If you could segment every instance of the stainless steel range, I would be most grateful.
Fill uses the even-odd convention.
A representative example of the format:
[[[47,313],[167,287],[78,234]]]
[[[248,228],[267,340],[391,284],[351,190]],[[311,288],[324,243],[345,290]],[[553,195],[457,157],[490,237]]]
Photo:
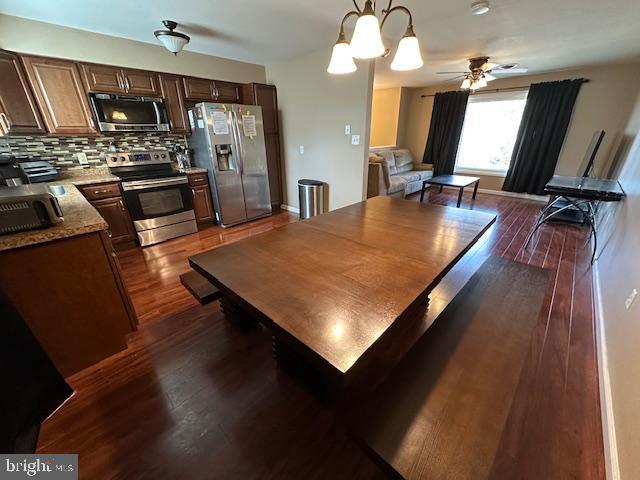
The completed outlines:
[[[141,245],[147,246],[180,236],[196,232],[197,228],[193,206],[192,190],[189,186],[186,174],[173,169],[169,152],[164,150],[151,151],[111,153],[107,154],[107,163],[112,173],[120,177],[126,203]]]

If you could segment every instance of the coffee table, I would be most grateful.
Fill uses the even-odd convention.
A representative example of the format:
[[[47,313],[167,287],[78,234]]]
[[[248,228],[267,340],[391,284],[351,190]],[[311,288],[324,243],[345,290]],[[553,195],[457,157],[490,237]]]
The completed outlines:
[[[420,198],[420,202],[423,202],[425,190],[427,184],[440,186],[440,192],[442,192],[443,186],[459,188],[457,206],[459,209],[461,202],[464,188],[470,185],[475,184],[472,198],[475,200],[477,192],[480,178],[474,177],[458,175],[440,175],[423,181]]]

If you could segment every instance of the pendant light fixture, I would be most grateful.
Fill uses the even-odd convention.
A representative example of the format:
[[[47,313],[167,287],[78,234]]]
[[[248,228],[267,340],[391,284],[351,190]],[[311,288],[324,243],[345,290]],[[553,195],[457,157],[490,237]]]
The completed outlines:
[[[358,4],[353,0],[356,9],[347,13],[342,19],[338,39],[333,49],[331,60],[327,72],[334,74],[350,73],[357,70],[352,58],[363,59],[370,59],[387,55],[389,51],[382,42],[381,31],[388,16],[395,11],[403,11],[409,18],[408,27],[398,46],[397,50],[391,65],[391,69],[402,71],[412,70],[422,67],[423,63],[418,40],[413,29],[412,16],[409,10],[403,6],[392,6],[393,0],[389,0],[388,7],[382,10],[382,22],[377,19],[375,12],[375,0],[366,0],[363,9],[359,8]],[[357,20],[352,40],[349,44],[344,33],[344,22],[352,16],[356,16]]]
[[[189,43],[190,37],[185,34],[173,31],[178,25],[175,21],[167,20],[163,20],[163,24],[168,30],[157,30],[153,33],[159,41],[171,52],[176,55]]]

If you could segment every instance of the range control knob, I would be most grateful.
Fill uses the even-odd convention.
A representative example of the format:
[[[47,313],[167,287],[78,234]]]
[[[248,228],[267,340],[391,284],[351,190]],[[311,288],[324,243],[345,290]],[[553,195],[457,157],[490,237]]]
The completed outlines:
[[[154,156],[154,159],[158,159],[159,157],[158,153],[157,155],[156,153]]]
[[[162,159],[166,158],[166,154],[162,153],[164,154],[161,154],[161,158],[164,158]]]
[[[119,159],[120,161],[124,162],[126,160],[124,156],[120,156]]]

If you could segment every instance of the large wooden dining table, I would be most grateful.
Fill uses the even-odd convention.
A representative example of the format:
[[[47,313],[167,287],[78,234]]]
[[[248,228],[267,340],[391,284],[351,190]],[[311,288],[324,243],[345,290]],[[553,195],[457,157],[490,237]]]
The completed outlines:
[[[205,252],[189,257],[190,265],[222,291],[224,299],[270,329],[275,339],[345,386],[358,366],[376,357],[376,345],[383,345],[385,336],[408,317],[423,314],[428,302],[428,294],[495,221],[495,216],[482,212],[425,204],[388,197],[376,197]]]

